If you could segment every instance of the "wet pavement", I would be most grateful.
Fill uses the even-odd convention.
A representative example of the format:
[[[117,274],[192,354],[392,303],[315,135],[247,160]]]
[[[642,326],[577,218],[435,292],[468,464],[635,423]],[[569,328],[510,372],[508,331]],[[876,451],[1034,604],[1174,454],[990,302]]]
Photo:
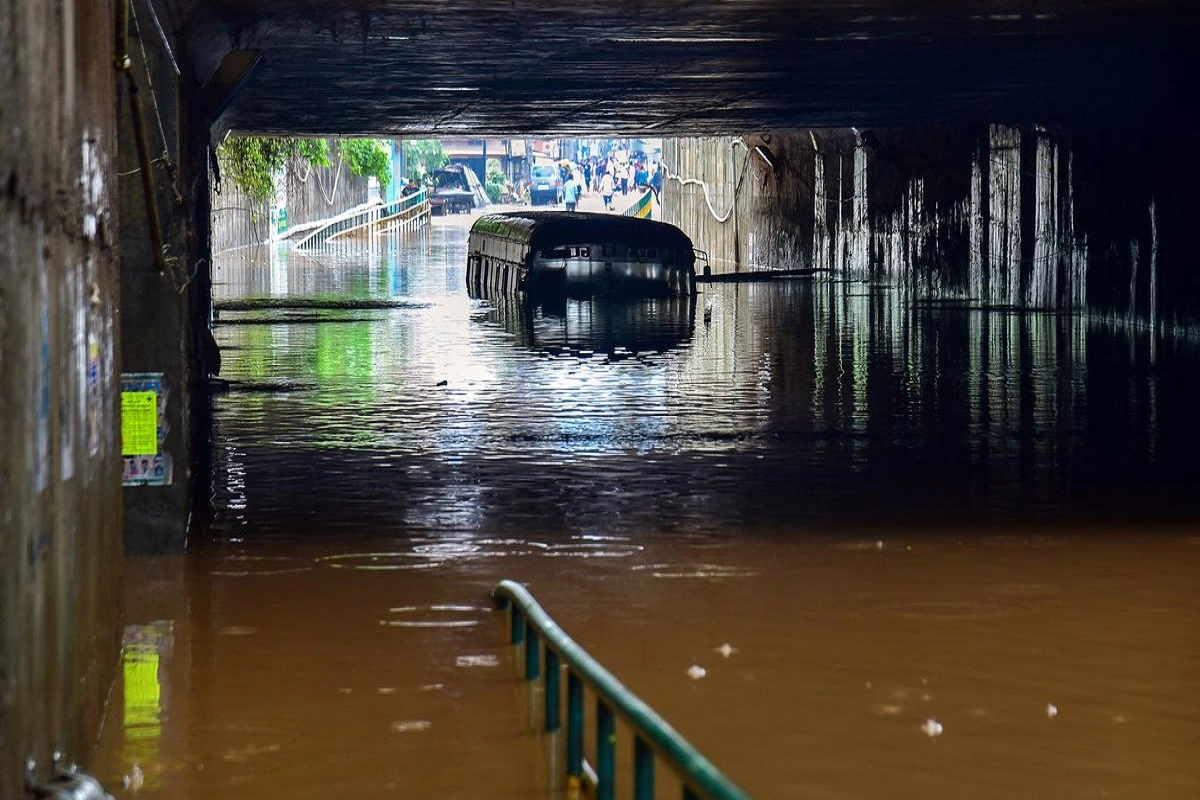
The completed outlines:
[[[916,306],[892,290],[803,281],[705,286],[696,301],[578,302],[538,309],[466,297],[464,219],[446,218],[416,236],[302,257],[258,250],[227,255],[215,273],[226,390],[214,395],[214,513],[209,530],[184,557],[129,560],[125,674],[112,699],[96,772],[124,796],[173,797],[552,797],[546,750],[488,590],[503,577],[524,581],[562,625],[754,797],[1197,797],[1200,784],[1194,753],[1200,730],[1199,538],[1190,487],[1197,347],[1064,318]]]

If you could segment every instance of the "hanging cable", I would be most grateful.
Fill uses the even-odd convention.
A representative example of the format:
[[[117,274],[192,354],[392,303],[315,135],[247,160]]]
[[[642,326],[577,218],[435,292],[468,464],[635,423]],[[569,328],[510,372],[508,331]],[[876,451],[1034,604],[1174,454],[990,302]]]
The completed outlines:
[[[682,178],[674,173],[663,164],[659,168],[666,169],[669,178],[678,182],[680,186],[697,185],[701,187],[706,204],[710,213],[719,224],[724,224],[730,217],[736,204],[736,198],[743,179],[746,173],[752,150],[747,149],[746,155],[742,163],[738,178],[735,183],[729,209],[723,214],[718,214],[712,203],[708,186],[703,180],[690,178]],[[740,140],[735,140],[735,144],[740,143]]]
[[[160,159],[164,166],[170,178],[168,182],[175,196],[176,204],[182,204],[183,200],[179,190],[175,183],[176,169],[174,162],[170,159],[169,148],[164,123],[157,99],[157,95],[152,78],[149,59],[144,45],[144,41],[138,19],[134,1],[130,0],[129,6],[142,57],[153,108],[163,147]],[[172,65],[174,66],[173,56],[171,56]]]
[[[333,206],[336,199],[338,183],[339,183],[342,164],[342,158],[339,149],[338,162],[335,169],[335,175],[331,195],[325,192],[324,186],[319,172],[315,173],[317,178],[317,184],[327,204]]]
[[[132,121],[144,199],[146,218],[150,236],[153,260],[160,274],[167,272],[166,254],[159,219],[153,179],[150,169],[150,160],[138,86],[131,72],[132,62],[127,52],[129,15],[131,8],[131,0],[122,0],[117,9],[116,49],[114,55],[114,66],[124,77],[128,88]]]

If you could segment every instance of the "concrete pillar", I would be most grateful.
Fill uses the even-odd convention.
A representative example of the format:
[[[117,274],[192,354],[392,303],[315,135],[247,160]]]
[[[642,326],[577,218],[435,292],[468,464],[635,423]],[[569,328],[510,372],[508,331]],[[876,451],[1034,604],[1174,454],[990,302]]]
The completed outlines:
[[[730,175],[726,138],[664,140],[664,161],[672,171],[663,193],[664,219],[678,226],[713,257],[713,272],[812,266],[850,280],[885,283],[921,299],[952,300],[985,306],[1084,311],[1158,330],[1169,317],[1180,330],[1200,331],[1200,280],[1190,267],[1195,213],[1196,160],[1170,158],[1161,131],[1187,128],[1181,118],[1176,128],[1150,121],[1081,128],[997,125],[781,131],[742,138],[751,154],[744,177]],[[728,201],[731,186],[740,186],[735,209]],[[734,258],[734,240],[745,242]]]
[[[118,408],[119,334],[116,217],[114,210],[116,135],[112,58],[114,7],[110,0],[10,0],[0,18],[0,108],[4,108],[0,141],[0,797],[24,797],[26,758],[35,759],[34,780],[48,780],[54,750],[86,767],[118,660],[120,579],[122,568]]]
[[[175,54],[173,45],[162,40],[143,6],[134,4],[126,51],[132,60],[127,76],[118,86],[119,155],[121,231],[121,350],[127,390],[151,390],[156,392],[158,433],[153,452],[125,458],[124,521],[126,551],[132,553],[181,551],[188,540],[197,476],[208,476],[204,444],[207,440],[207,410],[203,382],[212,365],[204,364],[210,309],[210,197],[207,156],[208,126],[197,110],[200,93]],[[138,138],[143,136],[152,164],[142,164]],[[153,212],[148,207],[144,169],[148,169]],[[136,97],[129,84],[136,84]]]

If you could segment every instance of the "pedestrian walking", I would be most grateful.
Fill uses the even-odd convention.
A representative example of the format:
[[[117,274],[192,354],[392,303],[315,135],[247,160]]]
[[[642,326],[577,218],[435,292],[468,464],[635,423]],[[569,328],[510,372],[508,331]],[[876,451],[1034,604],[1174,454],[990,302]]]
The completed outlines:
[[[570,212],[575,211],[581,187],[573,174],[567,180],[564,186],[563,191],[564,202],[566,211]]]
[[[600,188],[605,210],[612,211],[612,202],[614,191],[614,181],[611,171],[607,171],[602,175],[600,183]]]
[[[660,194],[662,185],[662,174],[663,168],[660,163],[653,171],[649,179],[649,186],[653,193],[656,202],[661,202]]]

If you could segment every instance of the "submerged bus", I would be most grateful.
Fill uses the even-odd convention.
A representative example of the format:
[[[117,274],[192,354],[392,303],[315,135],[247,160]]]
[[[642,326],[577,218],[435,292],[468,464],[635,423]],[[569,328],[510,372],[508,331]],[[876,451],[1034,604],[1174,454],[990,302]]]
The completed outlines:
[[[467,286],[472,297],[500,294],[564,295],[572,298],[602,295],[665,297],[684,296],[695,294],[695,252],[690,239],[675,226],[653,220],[599,213],[544,211],[523,211],[483,215],[472,225],[468,245]]]

